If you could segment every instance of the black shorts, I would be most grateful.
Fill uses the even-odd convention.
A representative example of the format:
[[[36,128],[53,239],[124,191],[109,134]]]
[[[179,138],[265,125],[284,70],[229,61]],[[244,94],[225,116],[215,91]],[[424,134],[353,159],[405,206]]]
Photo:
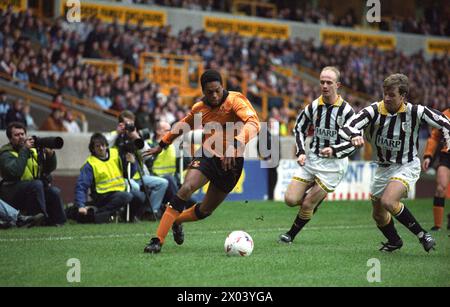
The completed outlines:
[[[238,181],[241,175],[243,167],[244,161],[244,157],[239,157],[235,159],[235,166],[231,170],[225,171],[223,170],[220,158],[216,157],[196,157],[190,164],[188,168],[200,170],[210,181],[213,185],[222,191],[226,193],[230,193],[234,188]]]
[[[440,166],[444,166],[450,169],[450,153],[440,152],[439,155],[439,160],[438,167]]]

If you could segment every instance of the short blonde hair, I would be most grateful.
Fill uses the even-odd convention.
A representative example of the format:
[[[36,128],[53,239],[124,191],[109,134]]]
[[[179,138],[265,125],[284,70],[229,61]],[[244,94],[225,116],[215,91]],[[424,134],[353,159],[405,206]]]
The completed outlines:
[[[340,72],[338,68],[334,66],[327,66],[322,69],[321,73],[327,70],[329,70],[334,72],[336,76],[336,82],[339,82],[340,78]]]

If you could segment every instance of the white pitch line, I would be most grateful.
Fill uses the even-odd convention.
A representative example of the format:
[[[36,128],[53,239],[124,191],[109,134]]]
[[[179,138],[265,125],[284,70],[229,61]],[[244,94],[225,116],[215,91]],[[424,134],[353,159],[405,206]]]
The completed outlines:
[[[112,238],[146,237],[150,237],[151,233],[130,233],[128,234],[114,234],[98,235],[76,236],[66,236],[56,237],[52,236],[48,237],[32,238],[0,238],[0,243],[23,242],[54,241],[77,240],[105,239]],[[312,231],[327,230],[342,230],[361,229],[365,229],[374,228],[374,225],[355,225],[351,226],[314,226],[306,227],[307,231],[312,230]],[[246,232],[251,233],[259,233],[279,231],[285,231],[286,228],[257,229],[247,229],[243,228]],[[196,231],[186,231],[190,235],[204,235],[205,231],[198,230]],[[222,229],[220,230],[213,230],[207,232],[215,234],[225,233],[226,234],[231,231]]]

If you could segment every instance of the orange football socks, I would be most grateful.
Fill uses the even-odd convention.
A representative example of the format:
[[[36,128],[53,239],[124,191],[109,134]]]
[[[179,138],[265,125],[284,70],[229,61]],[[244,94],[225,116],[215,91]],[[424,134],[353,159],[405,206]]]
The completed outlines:
[[[187,222],[195,221],[199,220],[195,212],[195,207],[199,204],[195,204],[195,205],[189,208],[184,210],[177,218],[175,222],[175,223],[180,224]]]
[[[169,206],[168,206],[165,211],[160,221],[156,234],[157,236],[160,240],[161,244],[163,244],[166,237],[173,224],[177,218],[178,217],[182,214],[178,211]]]

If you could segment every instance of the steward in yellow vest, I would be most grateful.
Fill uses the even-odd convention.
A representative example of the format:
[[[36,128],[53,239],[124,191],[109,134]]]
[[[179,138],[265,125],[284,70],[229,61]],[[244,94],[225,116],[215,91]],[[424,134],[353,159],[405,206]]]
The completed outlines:
[[[131,204],[131,216],[138,217],[141,213],[141,209],[145,198],[142,192],[138,191],[127,192],[127,182],[123,175],[125,171],[124,167],[128,161],[132,166],[132,175],[136,169],[134,165],[135,159],[131,153],[127,153],[123,160],[119,157],[119,152],[117,148],[108,148],[108,143],[105,137],[100,133],[94,133],[90,139],[89,148],[91,154],[82,167],[77,182],[75,192],[75,204],[78,208],[78,214],[83,215],[89,214],[86,207],[88,191],[90,190],[93,204],[96,208],[96,213],[100,218],[94,221],[99,223],[109,221],[109,218],[128,204]]]
[[[176,172],[176,153],[175,146],[172,144],[159,154],[152,160],[152,164],[147,163],[150,172],[154,175],[164,177],[162,176],[169,175],[174,176]],[[150,147],[154,147],[158,145],[158,142],[154,142],[150,140],[148,140]]]

